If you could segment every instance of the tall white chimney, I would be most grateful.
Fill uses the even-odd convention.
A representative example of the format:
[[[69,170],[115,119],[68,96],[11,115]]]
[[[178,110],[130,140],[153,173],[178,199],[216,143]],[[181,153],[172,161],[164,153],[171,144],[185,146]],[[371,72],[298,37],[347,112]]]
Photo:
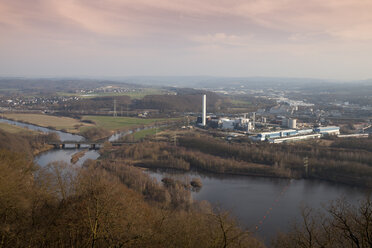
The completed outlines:
[[[203,97],[202,106],[202,113],[203,111],[202,116],[202,126],[206,126],[206,96],[204,93]]]

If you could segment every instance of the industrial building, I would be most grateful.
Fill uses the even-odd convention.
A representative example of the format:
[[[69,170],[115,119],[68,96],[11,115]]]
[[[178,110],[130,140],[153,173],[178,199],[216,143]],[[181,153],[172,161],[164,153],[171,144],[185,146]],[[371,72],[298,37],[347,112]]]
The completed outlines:
[[[247,118],[232,118],[234,119],[228,118],[221,118],[219,122],[219,126],[221,129],[225,129],[234,130],[232,129],[239,130],[243,130],[247,131],[251,126],[252,129],[252,124],[250,124],[250,120]]]
[[[340,128],[336,126],[327,126],[325,127],[320,127],[314,128],[314,132],[317,133],[319,133],[323,135],[321,136],[326,135],[339,135],[340,133]]]
[[[312,138],[319,138],[326,135],[338,135],[340,134],[339,129],[339,127],[335,126],[328,126],[326,127],[318,127],[313,129],[295,130],[293,129],[276,131],[272,132],[263,132],[251,137],[250,138],[255,141],[268,141],[274,143],[281,143],[287,141],[291,141],[307,139]]]
[[[236,120],[233,120],[225,118],[221,118],[220,121],[220,127],[223,129],[227,129],[231,130],[235,129],[235,124],[237,124]]]
[[[298,134],[300,135],[304,135],[313,133],[315,131],[312,129],[304,129],[300,130],[297,130]]]
[[[298,134],[297,130],[281,130],[279,131],[269,132],[265,132],[259,133],[255,136],[251,136],[251,138],[252,140],[261,141],[283,137],[293,136]]]

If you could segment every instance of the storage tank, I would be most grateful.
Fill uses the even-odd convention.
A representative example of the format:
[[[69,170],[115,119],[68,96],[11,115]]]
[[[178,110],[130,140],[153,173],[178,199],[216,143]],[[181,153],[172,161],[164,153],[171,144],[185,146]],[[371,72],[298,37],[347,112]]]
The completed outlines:
[[[292,129],[295,129],[297,125],[296,119],[289,119],[288,122],[288,127]]]

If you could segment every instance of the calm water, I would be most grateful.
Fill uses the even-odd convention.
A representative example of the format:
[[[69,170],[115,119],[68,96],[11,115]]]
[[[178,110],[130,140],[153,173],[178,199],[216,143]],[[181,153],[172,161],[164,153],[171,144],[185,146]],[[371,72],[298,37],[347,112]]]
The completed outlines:
[[[330,201],[343,197],[353,203],[357,203],[364,195],[363,190],[356,188],[319,181],[311,180],[296,180],[242,176],[235,176],[208,174],[203,174],[195,172],[179,172],[171,171],[158,170],[147,172],[159,180],[166,176],[175,178],[181,180],[190,179],[196,177],[201,179],[203,186],[199,192],[192,192],[193,199],[201,201],[206,200],[211,203],[231,212],[244,227],[254,232],[268,244],[278,231],[286,232],[289,228],[291,223],[296,219],[300,220],[300,209],[301,205],[305,205],[320,209],[322,205]]]
[[[35,162],[41,166],[43,167],[52,162],[62,161],[68,163],[70,163],[72,155],[82,150],[80,149],[69,149],[65,150],[50,150],[39,155],[39,156],[35,157]],[[75,165],[81,166],[87,159],[91,159],[95,160],[99,157],[99,153],[95,150],[90,150],[86,152],[84,156],[80,158],[78,162]]]
[[[320,209],[322,205],[332,200],[344,197],[351,202],[355,203],[363,197],[364,193],[362,189],[320,181],[310,180],[295,180],[241,176],[234,176],[210,174],[191,172],[184,172],[157,170],[155,171],[147,171],[151,176],[156,178],[160,181],[165,176],[172,177],[181,180],[189,180],[192,178],[197,177],[202,180],[203,186],[199,192],[192,192],[193,199],[201,201],[206,200],[213,204],[231,212],[243,226],[253,231],[268,244],[270,239],[279,231],[286,232],[289,228],[291,223],[296,219],[300,219],[300,209],[301,205],[305,205]],[[66,150],[50,150],[41,154],[35,158],[35,162],[42,166],[55,161],[63,161],[70,164],[71,156],[81,150],[75,149],[70,149]],[[84,137],[52,130],[38,126],[0,119],[0,122],[4,122],[47,133],[50,132],[56,132],[61,138],[61,140],[73,140],[80,141]],[[86,159],[98,159],[99,153],[95,150],[90,150],[75,164],[79,166],[83,164]],[[114,141],[125,135],[133,132],[129,132],[119,133],[110,137],[110,141]]]

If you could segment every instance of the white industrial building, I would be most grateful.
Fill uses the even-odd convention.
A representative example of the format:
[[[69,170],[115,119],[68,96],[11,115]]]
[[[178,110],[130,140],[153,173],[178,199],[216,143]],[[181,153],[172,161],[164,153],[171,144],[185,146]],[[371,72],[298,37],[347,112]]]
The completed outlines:
[[[298,134],[297,131],[298,130],[294,130],[290,129],[292,130],[282,130],[270,132],[265,132],[259,133],[255,136],[253,136],[249,137],[253,140],[258,141],[262,141],[284,137],[293,136]]]
[[[272,132],[263,132],[249,138],[255,141],[268,141],[272,143],[280,143],[290,141],[302,140],[306,139],[315,138],[319,138],[326,135],[340,135],[339,127],[335,126],[329,126],[325,127],[319,127],[312,129],[295,130],[293,129],[276,131]]]
[[[239,128],[242,129],[246,129],[246,130],[250,127],[252,127],[250,120],[247,118],[237,118],[233,119],[227,118],[221,118],[220,121],[220,125],[222,129],[228,129],[230,130]]]
[[[322,135],[339,135],[340,133],[340,128],[336,126],[328,126],[324,127],[318,127],[314,129],[314,132],[319,133]]]
[[[299,135],[304,135],[313,133],[315,131],[312,129],[301,129],[303,130],[299,130],[297,131]]]

